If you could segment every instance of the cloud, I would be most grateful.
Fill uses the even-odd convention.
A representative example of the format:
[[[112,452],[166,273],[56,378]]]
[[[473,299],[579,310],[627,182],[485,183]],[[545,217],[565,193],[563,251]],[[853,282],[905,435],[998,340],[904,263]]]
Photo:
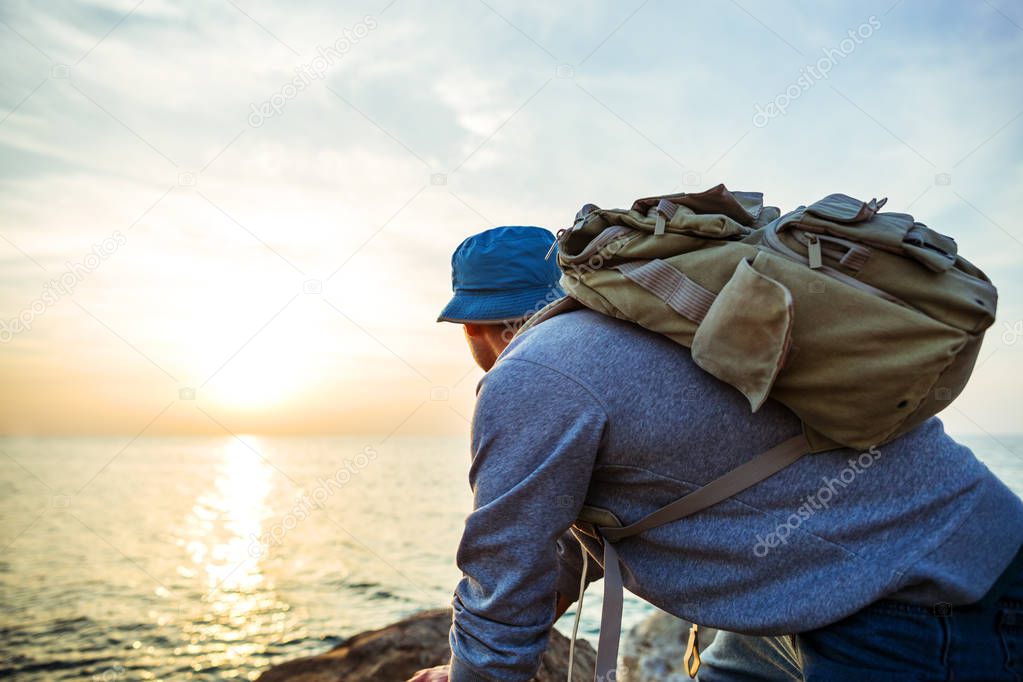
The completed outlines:
[[[11,349],[47,376],[76,376],[76,390],[108,395],[90,377],[94,367],[157,396],[176,387],[131,346],[182,376],[199,376],[267,323],[271,349],[289,347],[271,316],[311,278],[324,281],[323,295],[351,316],[353,324],[310,297],[282,318],[297,337],[331,341],[300,346],[310,392],[283,409],[276,424],[322,409],[330,401],[321,379],[371,392],[370,368],[390,376],[399,403],[415,403],[423,388],[405,363],[428,369],[432,381],[455,383],[469,363],[456,333],[432,323],[449,290],[449,253],[466,235],[497,223],[564,227],[584,202],[623,207],[640,195],[702,189],[721,181],[736,189],[764,190],[768,201],[786,210],[836,190],[867,197],[887,195],[893,210],[909,210],[933,228],[955,235],[963,253],[995,277],[1009,322],[1023,317],[1023,228],[1019,228],[1023,95],[1017,66],[1023,54],[1023,17],[1012,7],[875,2],[825,7],[810,3],[694,3],[681,8],[651,2],[595,9],[587,4],[497,3],[341,5],[323,2],[302,9],[264,2],[178,3],[144,1],[8,5],[0,11],[0,75],[7,85],[0,97],[0,259],[0,316],[14,316],[48,278],[114,229],[126,230],[128,241],[73,297],[93,310],[109,330],[65,300]],[[1009,368],[1020,366],[1019,345],[1003,346],[982,372],[983,403],[975,391],[956,405],[994,431],[1014,428],[1020,417]],[[873,15],[881,25],[764,126],[754,126],[755,107],[774,100]],[[376,25],[256,127],[250,113],[315,66],[314,59],[369,16]],[[0,375],[27,387],[33,373],[0,360]],[[120,417],[112,406],[111,421],[130,431],[137,414]],[[59,410],[30,421],[59,427]],[[273,355],[264,349],[248,358],[255,365]],[[395,416],[379,405],[381,425]]]

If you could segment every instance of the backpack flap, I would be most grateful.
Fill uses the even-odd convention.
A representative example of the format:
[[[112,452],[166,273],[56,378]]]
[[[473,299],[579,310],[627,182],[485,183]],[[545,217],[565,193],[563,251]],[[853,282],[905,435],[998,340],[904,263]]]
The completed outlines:
[[[697,193],[682,193],[637,199],[631,209],[645,215],[651,209],[669,203],[675,206],[685,206],[694,214],[721,214],[745,226],[754,226],[763,208],[763,194],[758,192],[731,192],[722,183],[710,189]]]
[[[755,413],[765,402],[786,359],[790,345],[793,322],[793,299],[790,291],[783,284],[757,271],[749,259],[742,259],[736,268],[733,276],[717,296],[696,331],[691,348],[692,357],[696,364],[717,378],[736,387],[746,396]]]
[[[841,223],[856,223],[869,220],[887,203],[887,198],[883,198],[879,201],[875,198],[868,202],[864,202],[844,194],[831,194],[807,207],[806,212]]]
[[[953,238],[942,235],[920,223],[915,223],[905,236],[902,247],[906,255],[911,257],[935,272],[944,272],[955,266],[957,259],[957,244]]]
[[[957,264],[957,245],[953,239],[938,233],[921,223],[915,222],[912,215],[899,213],[878,213],[888,199],[865,202],[843,194],[833,194],[794,213],[785,224],[818,233],[829,234],[839,238],[872,246],[913,259],[935,272],[945,272]]]
[[[776,219],[781,213],[776,207],[764,205],[762,192],[730,191],[722,183],[710,189],[697,193],[682,193],[650,197],[636,200],[630,210],[638,215],[653,217],[656,221],[658,215],[676,227],[676,231],[683,232],[688,231],[682,226],[685,221],[684,216],[722,216],[729,223],[738,225],[730,231],[734,235],[743,235],[749,231],[735,228],[742,227],[756,229]],[[658,235],[663,232],[655,231]]]
[[[903,253],[903,241],[914,224],[912,215],[897,213],[877,213],[886,204],[886,199],[865,202],[843,194],[833,194],[794,212],[794,220],[785,222],[787,226],[830,235],[883,249],[898,254]]]

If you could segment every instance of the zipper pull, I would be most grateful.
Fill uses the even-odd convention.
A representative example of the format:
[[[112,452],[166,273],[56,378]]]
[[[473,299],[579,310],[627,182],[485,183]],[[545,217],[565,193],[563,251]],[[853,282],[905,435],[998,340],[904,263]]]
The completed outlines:
[[[544,260],[548,262],[555,249],[558,245],[561,238],[568,229],[559,229],[556,235],[556,239],[552,243],[545,256]]]
[[[822,252],[820,242],[816,234],[810,233],[808,235],[808,257],[810,269],[818,269],[822,267]]]
[[[699,650],[699,638],[698,633],[699,629],[697,624],[693,623],[690,630],[689,637],[683,659],[686,671],[691,679],[695,679],[701,664],[701,660]]]

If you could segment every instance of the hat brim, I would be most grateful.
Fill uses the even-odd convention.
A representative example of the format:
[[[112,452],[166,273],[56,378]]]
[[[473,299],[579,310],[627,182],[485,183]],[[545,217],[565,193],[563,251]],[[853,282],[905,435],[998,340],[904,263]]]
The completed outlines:
[[[549,303],[565,295],[558,284],[511,291],[463,292],[456,293],[437,318],[437,322],[472,323],[497,323],[521,319],[536,312]]]

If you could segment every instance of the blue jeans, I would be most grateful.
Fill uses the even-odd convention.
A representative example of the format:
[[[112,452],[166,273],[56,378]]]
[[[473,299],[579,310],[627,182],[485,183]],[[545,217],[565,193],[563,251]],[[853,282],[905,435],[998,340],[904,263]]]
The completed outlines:
[[[980,682],[1023,681],[1023,570],[1014,567],[1009,588],[999,591],[1000,596],[965,606],[936,605],[931,608],[884,600],[879,601],[843,620],[819,629],[791,636],[759,637],[720,632],[704,654],[698,677],[699,682],[779,682],[793,680],[812,682],[890,682],[972,680]]]

